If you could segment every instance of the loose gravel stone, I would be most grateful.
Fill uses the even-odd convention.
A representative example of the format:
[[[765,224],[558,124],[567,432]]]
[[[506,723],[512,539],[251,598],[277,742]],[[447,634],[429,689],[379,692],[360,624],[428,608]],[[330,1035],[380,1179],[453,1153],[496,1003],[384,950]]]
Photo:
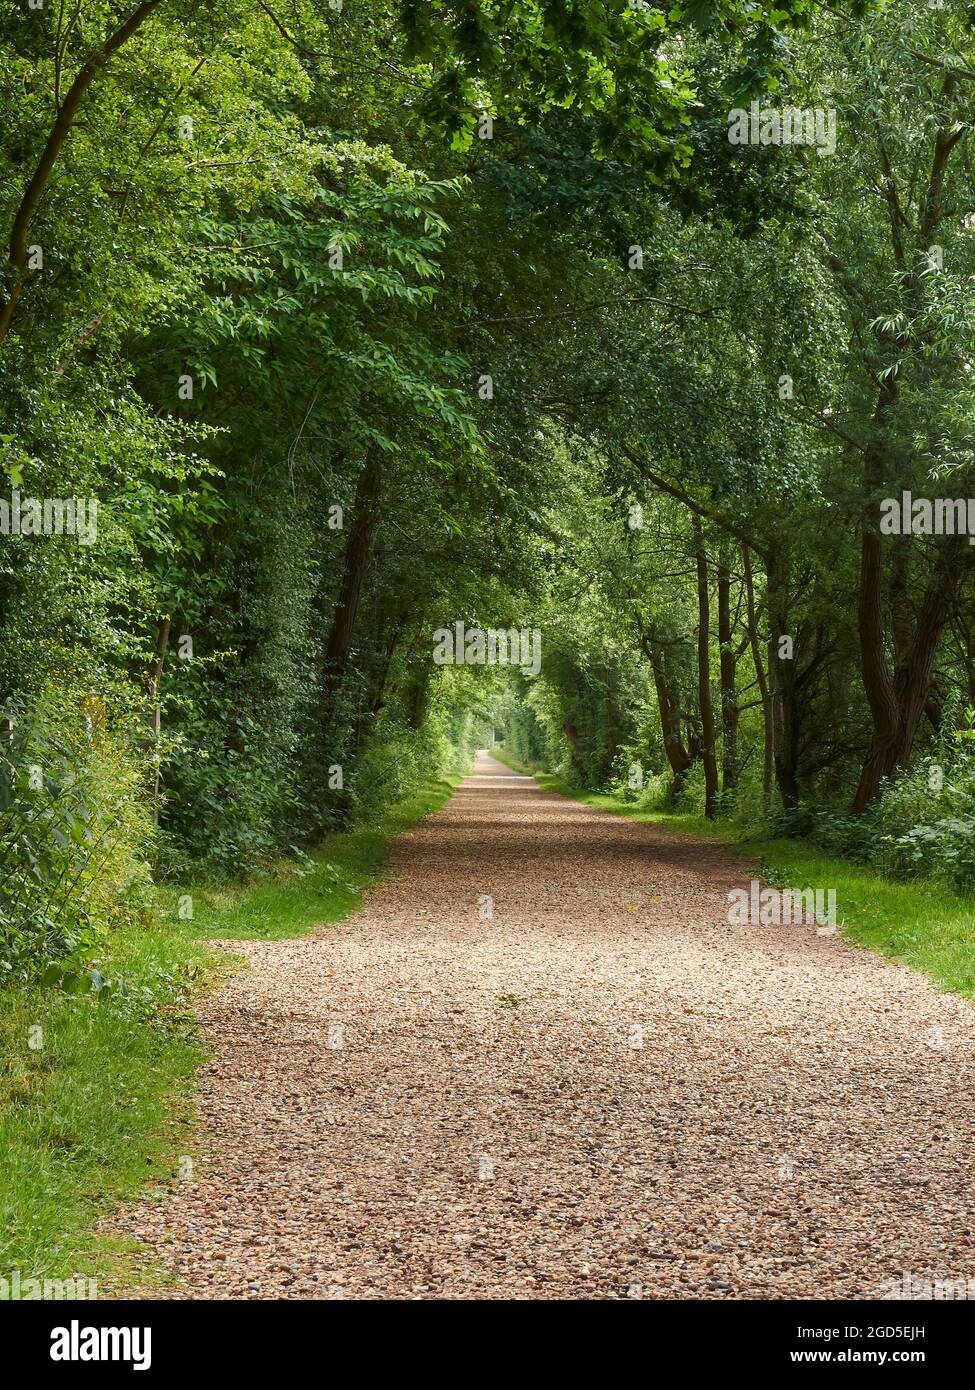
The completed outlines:
[[[358,916],[299,941],[221,943],[250,962],[207,1003],[203,1022],[215,1054],[202,1071],[193,1178],[125,1213],[112,1227],[141,1241],[148,1261],[176,1278],[163,1297],[264,1299],[857,1298],[897,1295],[909,1278],[975,1280],[975,1187],[970,1166],[975,1112],[970,1084],[975,1012],[914,973],[810,928],[729,925],[727,892],[750,881],[748,864],[717,845],[600,812],[554,794],[484,755],[446,807],[395,841],[394,876],[370,892]]]

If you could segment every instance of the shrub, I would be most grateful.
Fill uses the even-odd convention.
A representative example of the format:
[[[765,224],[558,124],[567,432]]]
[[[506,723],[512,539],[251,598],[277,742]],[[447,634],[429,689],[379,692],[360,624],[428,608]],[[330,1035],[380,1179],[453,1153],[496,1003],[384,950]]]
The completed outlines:
[[[69,697],[61,693],[56,701],[51,694],[7,706],[0,741],[0,978],[25,980],[87,961],[108,928],[142,916],[152,891],[148,863],[153,827],[144,803],[145,762],[127,736],[108,727],[103,704],[93,696]]]
[[[924,877],[938,879],[963,892],[975,889],[975,766],[970,743],[960,738],[953,749],[930,756],[886,785],[879,806],[879,821],[883,832],[876,860],[878,867],[895,878]]]

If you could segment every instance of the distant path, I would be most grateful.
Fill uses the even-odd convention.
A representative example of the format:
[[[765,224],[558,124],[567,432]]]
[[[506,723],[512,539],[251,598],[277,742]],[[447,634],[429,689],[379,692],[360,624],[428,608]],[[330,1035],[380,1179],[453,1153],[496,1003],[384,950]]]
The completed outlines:
[[[175,1297],[415,1298],[870,1297],[904,1275],[975,1280],[975,1108],[971,1087],[975,1013],[918,976],[809,928],[744,928],[727,924],[727,890],[748,883],[745,864],[718,847],[604,813],[546,791],[484,755],[450,803],[395,842],[396,876],[369,893],[362,913],[307,940],[228,944],[252,963],[211,999],[205,1022],[216,1051],[199,1090],[202,1160],[167,1201],[144,1201],[119,1224],[176,1276]],[[493,897],[493,918],[478,917],[482,896]]]

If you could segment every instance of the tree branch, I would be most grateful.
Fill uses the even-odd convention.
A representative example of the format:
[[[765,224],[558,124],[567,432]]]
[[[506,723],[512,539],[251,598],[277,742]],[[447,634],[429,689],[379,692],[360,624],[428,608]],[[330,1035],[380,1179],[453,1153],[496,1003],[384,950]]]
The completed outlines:
[[[57,159],[73,125],[83,98],[98,74],[114,53],[132,37],[163,0],[143,0],[129,17],[84,64],[75,77],[54,122],[37,167],[23,194],[13,221],[9,244],[8,259],[15,276],[7,297],[0,308],[0,342],[7,336],[16,306],[23,289],[23,274],[27,267],[29,230],[45,192]]]

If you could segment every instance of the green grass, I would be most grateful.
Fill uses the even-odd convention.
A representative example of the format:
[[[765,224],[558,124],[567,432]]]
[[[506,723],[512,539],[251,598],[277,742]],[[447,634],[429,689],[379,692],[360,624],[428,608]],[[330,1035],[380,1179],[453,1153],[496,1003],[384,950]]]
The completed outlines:
[[[48,989],[25,989],[0,995],[0,1277],[67,1279],[76,1273],[122,1287],[128,1280],[123,1266],[133,1246],[95,1230],[100,1216],[156,1184],[161,1194],[174,1179],[183,1154],[192,1154],[193,1078],[205,1051],[194,1030],[193,995],[233,964],[207,948],[205,937],[278,939],[306,934],[320,924],[340,921],[359,907],[361,890],[383,875],[388,840],[445,803],[460,778],[429,782],[372,825],[329,837],[301,872],[282,862],[262,878],[230,886],[189,885],[161,892],[153,926],[115,932],[109,950],[94,963],[110,981],[125,979],[127,994],[104,1001]],[[180,896],[193,896],[193,920],[178,918]]]
[[[276,940],[307,935],[320,925],[341,921],[359,908],[362,889],[376,882],[387,866],[386,851],[389,840],[444,804],[461,778],[455,777],[425,783],[409,798],[387,809],[375,823],[328,836],[304,864],[289,859],[270,866],[264,877],[236,883],[188,883],[161,893],[161,909],[171,921],[173,930],[194,938]],[[192,919],[179,917],[179,899],[192,898]]]
[[[95,963],[111,980],[125,979],[129,995],[109,1002],[50,989],[24,989],[0,996],[0,1275],[7,1279],[17,1269],[23,1278],[66,1278],[77,1272],[101,1280],[109,1276],[124,1245],[93,1234],[97,1216],[154,1181],[168,1179],[187,1143],[192,1078],[204,1052],[194,1033],[189,1006],[196,973],[207,955],[203,948],[157,926],[121,931],[108,956]]]
[[[584,792],[546,773],[532,773],[541,786],[616,815],[726,843],[752,862],[755,875],[778,887],[835,889],[841,934],[851,943],[866,947],[927,975],[940,990],[975,998],[975,900],[932,882],[898,883],[843,859],[827,856],[805,840],[769,838],[761,827],[742,828],[696,815],[645,809],[618,796]],[[495,748],[493,755],[517,772],[532,770]]]
[[[804,841],[761,838],[741,842],[742,851],[754,857],[758,871],[774,886],[823,886],[836,891],[837,915],[846,939],[875,951],[927,975],[939,989],[971,998],[975,995],[975,901],[934,883],[897,883],[847,861],[826,856]]]

